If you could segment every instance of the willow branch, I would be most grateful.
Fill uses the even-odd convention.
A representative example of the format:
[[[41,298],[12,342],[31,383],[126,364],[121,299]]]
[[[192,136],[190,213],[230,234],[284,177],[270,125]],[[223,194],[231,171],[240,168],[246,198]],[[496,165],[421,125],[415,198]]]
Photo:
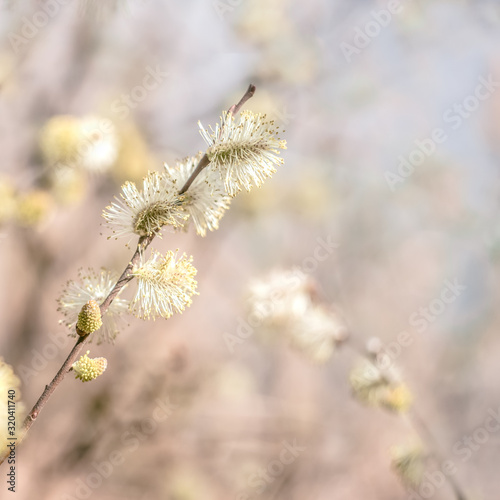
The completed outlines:
[[[63,380],[66,375],[71,369],[73,364],[78,358],[84,346],[89,339],[91,334],[85,335],[76,326],[76,332],[78,335],[78,339],[64,362],[50,383],[45,388],[41,395],[31,410],[26,417],[23,423],[22,433],[17,442],[16,447],[20,444],[55,390]],[[147,248],[156,236],[156,232],[147,236],[143,236],[139,238],[135,252],[113,288],[100,306],[101,317],[103,316],[109,308],[111,304],[120,292],[133,278],[132,270],[139,261],[142,254]],[[206,153],[201,159],[193,173],[179,192],[179,196],[187,191],[196,177],[209,163]],[[238,103],[230,107],[228,112],[235,114],[239,111],[244,103],[253,96],[255,89],[255,85],[250,85],[245,93]],[[9,449],[5,455],[0,456],[0,466],[9,454]]]

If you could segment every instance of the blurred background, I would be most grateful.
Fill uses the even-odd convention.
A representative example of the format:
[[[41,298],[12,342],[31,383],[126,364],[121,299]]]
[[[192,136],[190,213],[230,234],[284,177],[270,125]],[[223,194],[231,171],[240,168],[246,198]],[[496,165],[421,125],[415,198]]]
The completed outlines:
[[[52,397],[18,453],[18,498],[171,500],[260,498],[314,500],[337,498],[399,500],[410,496],[390,466],[390,448],[412,438],[407,425],[398,416],[362,406],[352,398],[347,375],[356,356],[341,348],[326,364],[316,365],[284,345],[261,345],[254,334],[230,348],[226,340],[245,323],[245,294],[249,281],[276,268],[299,267],[311,277],[328,307],[340,311],[361,344],[374,335],[393,347],[403,331],[413,340],[399,350],[396,361],[444,455],[456,464],[457,478],[473,499],[498,498],[499,431],[483,430],[488,416],[499,411],[498,279],[500,248],[498,163],[500,130],[500,5],[494,0],[343,1],[338,0],[102,1],[0,1],[0,353],[21,379],[24,405],[30,409],[71,349],[55,303],[68,279],[76,279],[79,268],[123,270],[131,254],[122,241],[108,240],[101,213],[126,180],[140,180],[145,173],[205,148],[196,121],[210,125],[254,83],[258,91],[245,107],[271,116],[286,132],[285,165],[260,189],[237,196],[217,231],[202,239],[192,232],[167,234],[152,246],[163,251],[178,248],[194,257],[200,294],[182,315],[151,323],[131,318],[113,345],[90,345],[91,355],[108,358],[108,372],[88,385],[68,376]],[[83,168],[62,168],[83,130],[96,130],[95,123],[104,123],[79,161]],[[425,498],[454,499],[446,486]],[[323,241],[330,250],[323,260],[315,256]]]

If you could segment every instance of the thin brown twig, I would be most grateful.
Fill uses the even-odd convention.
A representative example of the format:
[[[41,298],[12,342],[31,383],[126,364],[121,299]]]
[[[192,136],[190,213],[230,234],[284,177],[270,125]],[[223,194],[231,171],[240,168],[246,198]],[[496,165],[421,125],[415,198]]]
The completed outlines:
[[[229,108],[228,113],[230,113],[234,115],[238,113],[243,105],[254,95],[256,89],[255,85],[251,84],[250,84],[247,90],[240,100],[237,104],[233,105]]]
[[[154,233],[148,236],[142,236],[139,240],[134,255],[126,267],[112,290],[100,306],[101,316],[105,314],[112,302],[127,283],[133,279],[132,270],[139,260],[141,255],[147,248],[156,235]]]
[[[81,335],[81,332],[76,328],[78,339],[64,362],[50,383],[46,385],[41,395],[23,422],[23,431],[16,444],[16,448],[20,444],[46,404],[52,394],[56,389],[70,370],[73,364],[77,359],[85,344],[89,339],[91,335]],[[100,306],[101,315],[105,314],[112,302],[127,283],[133,279],[132,270],[139,260],[141,255],[155,238],[156,233],[147,236],[143,236],[139,238],[135,252],[120,277],[111,291]],[[204,155],[193,173],[179,192],[180,195],[186,192],[196,177],[209,163],[208,156]],[[230,107],[228,111],[234,114],[238,112],[246,101],[253,96],[255,89],[255,85],[250,85],[245,93],[238,103]],[[8,455],[10,450],[8,448],[6,454],[0,456],[0,466]]]
[[[210,161],[206,153],[200,160],[197,166],[179,193],[180,196],[185,193],[195,179],[204,168],[209,165]],[[241,108],[254,94],[256,89],[255,85],[250,84],[247,90],[238,103],[233,105],[228,109],[227,113],[235,115],[239,112]]]
[[[191,175],[188,179],[183,187],[179,192],[179,196],[185,193],[199,174],[210,162],[207,155],[205,153],[202,158],[200,160],[197,166]]]

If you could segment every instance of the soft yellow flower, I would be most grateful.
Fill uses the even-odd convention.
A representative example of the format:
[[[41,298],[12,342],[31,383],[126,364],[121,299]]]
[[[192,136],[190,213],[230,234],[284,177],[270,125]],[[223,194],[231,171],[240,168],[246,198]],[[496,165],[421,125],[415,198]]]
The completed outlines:
[[[92,172],[101,172],[110,168],[116,160],[118,152],[118,142],[114,125],[108,119],[92,116],[87,116],[80,118],[69,115],[58,115],[49,119],[40,132],[40,146],[45,163],[52,167],[65,166],[79,168]]]
[[[53,207],[53,201],[50,195],[46,191],[40,190],[33,190],[22,195],[18,200],[16,210],[16,215],[17,221],[20,225],[30,227],[39,225],[47,219]]]
[[[48,120],[40,132],[40,146],[45,162],[52,166],[60,164],[69,166],[74,164],[78,156],[81,136],[79,119],[70,115],[57,115]]]
[[[421,483],[425,470],[425,461],[426,457],[420,444],[409,444],[411,445],[396,446],[391,449],[392,466],[404,483],[413,488],[417,488]]]
[[[380,399],[380,404],[388,409],[393,411],[402,413],[407,412],[410,408],[413,401],[413,397],[408,387],[405,384],[401,383],[400,384],[394,385],[388,388],[387,389]]]
[[[143,189],[140,191],[133,182],[126,182],[122,187],[121,199],[115,198],[118,202],[114,202],[103,211],[103,216],[106,221],[106,225],[112,230],[115,237],[130,236],[136,235],[143,236],[157,234],[163,226],[168,225],[174,228],[182,227],[189,215],[183,210],[181,200],[178,195],[178,189],[166,180],[165,176],[158,172],[151,172],[143,179]]]
[[[349,377],[350,384],[355,397],[362,402],[368,405],[382,407],[395,412],[405,412],[409,410],[412,402],[412,396],[407,386],[403,383],[391,380],[382,373],[376,365],[367,360],[364,360],[351,370]]]
[[[179,313],[192,303],[192,295],[196,294],[197,283],[194,278],[197,272],[191,263],[193,257],[187,258],[184,254],[177,258],[174,252],[170,251],[164,256],[158,252],[153,252],[152,257],[146,262],[141,261],[131,272],[138,279],[138,287],[137,292],[130,306],[130,310],[138,317],[144,319],[155,319],[159,317],[168,318],[175,312]]]
[[[243,189],[248,191],[254,186],[259,186],[276,171],[277,166],[283,164],[283,159],[279,157],[280,149],[286,149],[286,141],[278,139],[279,129],[272,120],[268,120],[264,114],[256,114],[250,111],[243,111],[235,118],[232,113],[224,113],[220,124],[208,132],[199,123],[201,134],[209,146],[206,153],[210,161],[209,167],[218,172],[224,182],[226,190],[230,196],[234,196]]]
[[[219,228],[219,221],[229,207],[230,198],[226,193],[219,175],[208,168],[204,168],[197,176],[189,188],[180,198],[182,207],[189,216],[187,223],[183,226],[186,231],[191,220],[194,224],[197,234],[205,237],[207,230],[213,231]],[[201,152],[195,157],[187,158],[180,162],[176,163],[175,167],[170,167],[165,164],[165,174],[166,181],[179,191],[184,185],[197,166],[202,156]]]
[[[95,379],[99,376],[103,374],[107,367],[107,362],[106,358],[101,357],[97,358],[89,358],[88,355],[90,351],[87,351],[86,354],[80,357],[79,360],[73,363],[72,367],[75,372],[75,377],[83,381],[83,382],[87,382]]]

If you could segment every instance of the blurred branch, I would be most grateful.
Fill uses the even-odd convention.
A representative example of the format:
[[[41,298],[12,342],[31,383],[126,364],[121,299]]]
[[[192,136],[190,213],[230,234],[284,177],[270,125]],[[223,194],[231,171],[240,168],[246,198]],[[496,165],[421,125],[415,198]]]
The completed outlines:
[[[427,446],[429,452],[433,459],[441,464],[445,461],[444,455],[440,452],[437,442],[425,421],[413,407],[405,414],[401,414],[413,430]],[[353,338],[351,334],[344,344],[350,348],[357,355],[369,362],[381,375],[388,384],[401,384],[400,378],[393,367],[382,369],[377,361],[377,355],[381,352],[371,350],[365,347],[361,348],[353,343]],[[444,475],[454,494],[456,500],[469,500],[463,489],[455,478],[451,475]]]
[[[417,434],[426,442],[430,449],[430,451],[436,461],[438,461],[441,465],[445,460],[444,456],[438,451],[438,446],[435,439],[424,420],[414,408],[408,414],[409,422]],[[449,484],[455,495],[456,500],[468,500],[468,498],[454,476],[446,474],[445,476]]]

